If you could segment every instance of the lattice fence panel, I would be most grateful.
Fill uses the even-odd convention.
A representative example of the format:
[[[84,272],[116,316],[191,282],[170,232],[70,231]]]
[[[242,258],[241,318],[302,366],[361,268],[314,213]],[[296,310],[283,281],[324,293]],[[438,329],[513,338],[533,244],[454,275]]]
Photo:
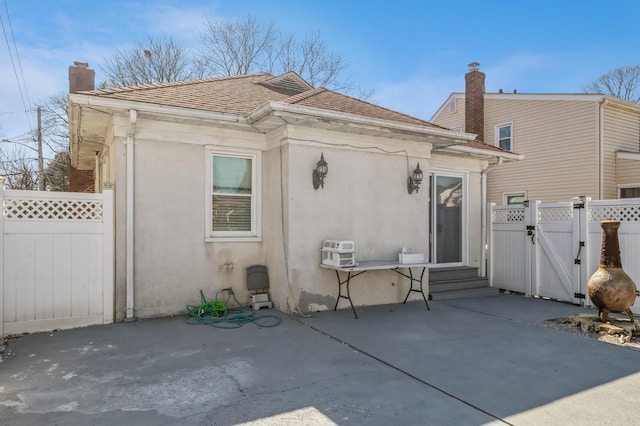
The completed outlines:
[[[500,210],[494,209],[492,212],[492,223],[517,223],[524,222],[524,208],[520,208],[518,209],[508,209]]]
[[[573,221],[573,207],[556,207],[548,208],[542,207],[538,209],[538,222],[569,222]]]
[[[56,220],[79,221],[102,221],[103,217],[103,202],[99,200],[54,199],[40,199],[12,198],[6,197],[4,203],[4,216],[5,220]]]
[[[589,209],[589,220],[592,221],[613,220],[618,220],[621,222],[640,222],[640,205],[621,205],[619,206],[612,205],[608,206],[591,206]]]

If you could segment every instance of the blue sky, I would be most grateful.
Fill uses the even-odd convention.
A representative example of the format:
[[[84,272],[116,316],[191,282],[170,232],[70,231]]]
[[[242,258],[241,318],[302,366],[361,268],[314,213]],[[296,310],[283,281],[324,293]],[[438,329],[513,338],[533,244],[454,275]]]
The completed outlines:
[[[196,46],[205,16],[227,19],[243,18],[249,11],[262,21],[274,21],[280,30],[302,36],[307,32],[319,31],[327,46],[347,59],[350,73],[360,86],[375,92],[370,101],[423,119],[429,119],[450,93],[464,91],[464,75],[470,62],[477,61],[487,75],[486,88],[488,92],[517,89],[519,93],[580,93],[583,86],[616,67],[640,64],[640,3],[636,0],[611,0],[607,2],[558,0],[413,1],[339,0],[306,1],[300,0],[221,0],[207,1],[185,0],[95,0],[0,0],[0,13],[5,33],[0,41],[0,138],[15,138],[36,124],[35,111],[25,111],[9,54],[9,48],[18,67],[14,39],[22,68],[17,70],[22,85],[22,74],[26,85],[25,102],[33,104],[51,95],[68,90],[67,70],[74,60],[87,61],[96,72],[96,82],[104,80],[99,66],[118,49],[125,49],[151,35],[170,35],[187,47]]]

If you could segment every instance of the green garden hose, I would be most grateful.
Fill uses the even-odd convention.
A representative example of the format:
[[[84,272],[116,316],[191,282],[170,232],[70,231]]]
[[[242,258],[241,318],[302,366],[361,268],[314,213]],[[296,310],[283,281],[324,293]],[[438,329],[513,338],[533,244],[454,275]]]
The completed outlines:
[[[201,305],[186,305],[187,313],[186,322],[189,324],[199,324],[228,329],[238,328],[247,323],[252,322],[260,327],[274,327],[280,324],[281,318],[275,315],[264,315],[256,316],[253,310],[247,307],[244,307],[238,302],[232,289],[230,288],[217,291],[214,302],[207,302],[202,290],[200,290]],[[219,293],[227,292],[227,297],[226,301],[222,301],[218,300]],[[229,308],[229,303],[232,298],[238,307]]]

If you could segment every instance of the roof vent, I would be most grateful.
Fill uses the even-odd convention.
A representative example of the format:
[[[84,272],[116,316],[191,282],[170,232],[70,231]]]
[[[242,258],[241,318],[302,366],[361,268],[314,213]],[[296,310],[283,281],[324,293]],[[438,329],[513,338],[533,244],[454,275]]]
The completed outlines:
[[[289,72],[279,76],[273,77],[263,82],[264,85],[289,91],[296,93],[301,93],[314,88],[294,72]]]

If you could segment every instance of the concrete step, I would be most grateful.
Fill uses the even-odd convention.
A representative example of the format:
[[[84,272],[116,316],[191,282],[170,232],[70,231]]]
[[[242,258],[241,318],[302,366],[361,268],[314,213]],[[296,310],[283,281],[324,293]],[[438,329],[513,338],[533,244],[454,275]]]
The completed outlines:
[[[478,268],[474,267],[461,266],[461,267],[433,268],[429,269],[429,280],[431,283],[439,281],[446,281],[478,278]]]
[[[462,290],[487,287],[489,286],[487,278],[474,277],[476,278],[444,281],[430,281],[429,285],[430,293],[442,292],[445,291]]]
[[[491,297],[499,295],[499,291],[497,288],[487,287],[483,287],[481,288],[473,288],[460,290],[442,291],[434,293],[430,292],[430,299],[434,300],[459,299],[466,298]]]

